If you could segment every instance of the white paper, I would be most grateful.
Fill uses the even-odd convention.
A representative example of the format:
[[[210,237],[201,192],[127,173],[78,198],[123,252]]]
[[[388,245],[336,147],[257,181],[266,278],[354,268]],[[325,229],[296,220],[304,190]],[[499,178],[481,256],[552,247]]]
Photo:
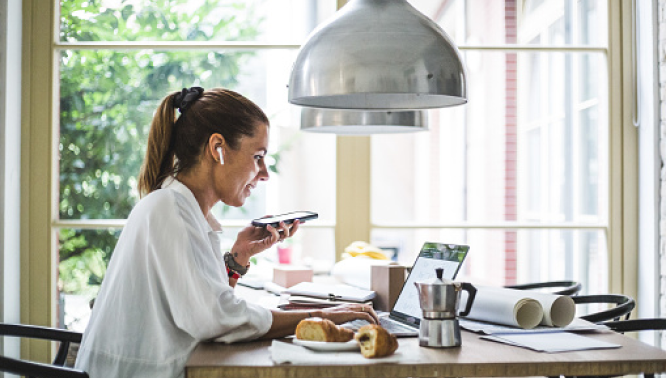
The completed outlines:
[[[324,284],[308,282],[302,282],[287,289],[283,293],[294,295],[309,296],[317,298],[329,298],[333,300],[364,302],[374,298],[376,294],[374,291],[356,288],[348,285],[336,284]]]
[[[524,290],[479,286],[476,295],[472,308],[467,318],[471,319],[500,324],[526,329],[532,329],[539,325],[563,327],[571,323],[575,315],[575,305],[572,299],[566,296],[542,293]],[[459,308],[465,308],[467,298],[465,293]]]
[[[268,291],[268,292],[280,295],[286,290],[286,288],[274,283],[269,281],[270,282],[265,282],[264,286],[264,290]]]
[[[505,334],[509,333],[513,334],[524,333],[568,332],[591,332],[610,331],[610,328],[604,325],[591,323],[578,318],[573,321],[568,325],[564,327],[552,327],[540,325],[532,329],[525,329],[473,320],[468,318],[462,318],[458,320],[461,327],[469,331],[488,335],[499,334]]]
[[[609,349],[622,347],[621,345],[605,342],[589,337],[579,335],[568,332],[548,332],[546,333],[532,333],[510,334],[483,336],[483,339],[491,340],[538,351],[551,353],[586,350],[597,349]]]
[[[307,304],[322,305],[335,306],[347,303],[361,303],[363,302],[351,301],[346,301],[337,299],[333,300],[326,298],[318,298],[307,296],[290,295],[287,299],[290,304]],[[372,301],[367,301],[364,303],[372,305]]]

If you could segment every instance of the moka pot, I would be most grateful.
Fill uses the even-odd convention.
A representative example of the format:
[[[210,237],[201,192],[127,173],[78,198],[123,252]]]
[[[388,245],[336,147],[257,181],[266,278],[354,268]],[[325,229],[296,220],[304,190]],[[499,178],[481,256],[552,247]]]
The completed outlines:
[[[443,278],[443,268],[436,268],[436,278],[422,282],[415,282],[419,295],[420,304],[423,316],[420,324],[419,341],[420,346],[439,347],[456,347],[461,345],[460,327],[457,317],[469,315],[476,293],[476,288],[469,283],[454,282]],[[458,308],[462,291],[467,291],[468,295],[465,310],[458,314]]]

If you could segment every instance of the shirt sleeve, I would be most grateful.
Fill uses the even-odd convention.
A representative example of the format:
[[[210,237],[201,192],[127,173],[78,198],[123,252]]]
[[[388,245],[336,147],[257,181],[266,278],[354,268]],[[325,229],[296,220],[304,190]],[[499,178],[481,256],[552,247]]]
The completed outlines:
[[[199,208],[192,209],[189,202],[177,193],[173,194],[171,207],[172,211],[152,216],[148,223],[148,256],[152,270],[160,289],[157,293],[162,299],[164,310],[178,328],[198,340],[206,340],[214,338],[224,342],[232,342],[253,339],[267,333],[272,323],[272,315],[270,310],[248,302],[235,296],[233,288],[229,286],[217,236],[209,233],[198,217],[203,219]]]

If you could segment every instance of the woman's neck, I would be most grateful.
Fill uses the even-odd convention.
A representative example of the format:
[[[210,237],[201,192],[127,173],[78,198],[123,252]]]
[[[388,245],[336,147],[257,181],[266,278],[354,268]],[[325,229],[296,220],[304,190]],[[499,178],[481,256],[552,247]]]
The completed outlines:
[[[198,203],[204,216],[207,217],[210,210],[215,204],[217,201],[211,186],[207,180],[210,176],[205,175],[201,170],[193,170],[183,174],[178,174],[177,179],[190,189]]]

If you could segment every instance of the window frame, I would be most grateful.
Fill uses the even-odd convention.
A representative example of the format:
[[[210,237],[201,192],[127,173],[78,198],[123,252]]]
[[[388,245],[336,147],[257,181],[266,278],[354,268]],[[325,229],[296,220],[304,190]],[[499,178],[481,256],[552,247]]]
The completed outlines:
[[[590,228],[603,230],[606,236],[609,256],[609,290],[637,297],[638,239],[638,133],[631,121],[634,101],[631,65],[632,36],[631,3],[608,0],[608,48],[581,47],[487,46],[459,46],[460,50],[493,51],[602,51],[607,58],[609,71],[609,141],[609,168],[607,173],[609,189],[609,207],[608,223],[596,226],[549,224],[537,226],[516,222],[503,222],[495,224],[372,224],[370,213],[370,137],[337,137],[336,224],[335,230],[336,260],[340,257],[341,247],[355,240],[369,240],[373,228],[404,228],[522,229],[543,228],[547,229]],[[95,221],[59,221],[57,204],[58,152],[55,128],[58,124],[58,61],[59,51],[73,46],[57,40],[58,1],[50,1],[48,7],[40,0],[23,0],[22,92],[21,104],[21,223],[21,323],[53,326],[56,322],[56,301],[57,229],[61,227],[110,228],[122,227],[123,220]],[[46,362],[52,353],[48,344],[29,342],[21,345],[22,356]],[[237,48],[295,48],[299,46],[250,43],[200,43],[193,45],[188,43],[186,48],[232,47]],[[179,43],[141,43],[137,48],[166,44],[176,49]],[[337,0],[338,8],[347,1]],[[119,47],[126,44],[105,43]],[[96,43],[87,48],[99,48]],[[76,47],[87,45],[79,42]]]

